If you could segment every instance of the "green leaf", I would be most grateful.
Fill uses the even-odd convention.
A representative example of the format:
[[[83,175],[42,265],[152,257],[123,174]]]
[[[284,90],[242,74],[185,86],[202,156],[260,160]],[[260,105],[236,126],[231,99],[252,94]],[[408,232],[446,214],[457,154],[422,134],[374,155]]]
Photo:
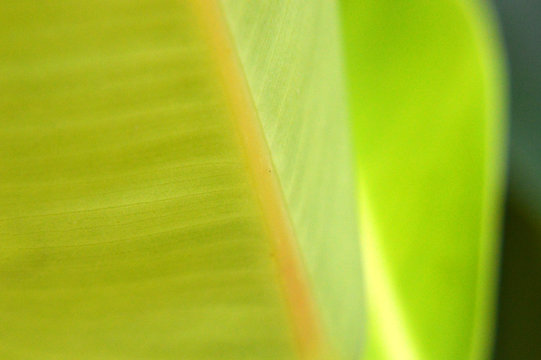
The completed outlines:
[[[338,355],[355,359],[360,351],[361,315],[360,257],[356,223],[352,153],[346,114],[345,91],[340,64],[338,12],[336,6],[326,0],[283,3],[223,2],[223,13],[217,1],[174,0],[54,0],[43,2],[24,0],[0,2],[0,263],[0,359],[317,359]]]
[[[328,0],[306,1],[276,1],[222,0],[223,5],[269,146],[293,224],[297,232],[299,248],[304,255],[304,260],[322,318],[334,346],[347,359],[359,358],[363,322],[361,293],[362,289],[353,165],[352,142],[346,109],[346,96],[340,44],[340,27],[337,4]]]
[[[504,80],[497,37],[488,9],[480,1],[460,0],[429,1],[366,0],[362,1],[344,0],[342,4],[351,95],[351,106],[357,145],[362,226],[361,242],[366,268],[369,326],[366,359],[485,359],[490,352],[498,240],[497,235],[502,187],[504,111]]]

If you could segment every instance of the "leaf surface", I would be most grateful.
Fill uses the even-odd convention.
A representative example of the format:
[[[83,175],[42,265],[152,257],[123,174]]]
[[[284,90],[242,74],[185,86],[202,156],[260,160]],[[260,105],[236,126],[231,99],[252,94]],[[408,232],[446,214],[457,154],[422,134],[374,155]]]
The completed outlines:
[[[341,49],[339,16],[337,4],[328,0],[306,1],[276,1],[222,0],[223,6],[254,101],[282,188],[285,201],[296,232],[299,247],[323,322],[334,346],[346,359],[358,358],[361,347],[361,338],[364,319],[362,312],[362,290],[359,246],[352,151],[352,141],[348,120]]]
[[[287,7],[277,5],[260,14],[255,25],[281,24],[283,17],[295,19],[300,26],[275,26],[257,39],[269,38],[267,51],[255,57],[236,30],[245,29],[258,7],[241,17],[232,8],[225,14],[216,1],[127,0],[39,1],[0,2],[0,244],[0,357],[4,359],[135,359],[282,359],[330,357],[329,353],[356,355],[359,350],[360,324],[360,270],[350,149],[338,47],[339,37],[336,8],[320,0],[308,24],[302,15],[309,3],[298,1]],[[300,47],[299,63],[292,72],[285,67],[292,59],[287,51]],[[272,42],[269,37],[280,35],[281,42]],[[315,32],[320,26],[331,31]]]
[[[497,235],[503,174],[504,80],[496,34],[487,9],[480,1],[453,0],[437,1],[422,0],[410,1],[378,0],[352,1],[344,0],[342,4],[351,95],[351,106],[357,145],[361,211],[361,241],[367,285],[369,327],[366,359],[485,359],[490,351],[498,241]]]

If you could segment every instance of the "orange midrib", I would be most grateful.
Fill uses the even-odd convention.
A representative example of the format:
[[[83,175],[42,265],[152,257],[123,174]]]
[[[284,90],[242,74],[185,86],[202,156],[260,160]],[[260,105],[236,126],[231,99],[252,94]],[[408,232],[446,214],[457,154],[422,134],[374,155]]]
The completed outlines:
[[[226,95],[238,129],[248,165],[263,214],[266,227],[272,243],[284,293],[287,301],[297,347],[301,358],[311,360],[329,358],[330,348],[324,336],[316,311],[314,302],[308,286],[307,277],[299,254],[293,229],[286,207],[279,182],[274,170],[271,157],[245,77],[229,34],[229,30],[217,0],[191,0],[195,10],[215,56],[217,65],[225,87]]]

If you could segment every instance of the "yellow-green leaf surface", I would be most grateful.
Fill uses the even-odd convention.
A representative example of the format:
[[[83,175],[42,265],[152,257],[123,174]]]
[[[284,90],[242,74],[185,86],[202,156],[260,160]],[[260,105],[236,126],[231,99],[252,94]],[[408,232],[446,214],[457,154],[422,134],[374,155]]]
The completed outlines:
[[[326,0],[274,1],[222,0],[223,5],[261,121],[296,232],[299,244],[319,309],[333,345],[348,359],[358,358],[361,347],[361,336],[363,323],[361,293],[362,289],[357,226],[351,141],[346,110],[346,99],[340,45],[340,27],[337,3]]]
[[[360,348],[360,256],[357,240],[352,171],[340,58],[337,7],[326,1],[293,1],[281,4],[187,0],[64,0],[38,1],[0,1],[0,277],[0,359],[314,359],[333,355],[356,358]]]
[[[345,1],[342,4],[351,95],[351,106],[357,144],[361,210],[361,246],[366,264],[369,339],[364,359],[486,359],[490,351],[494,296],[495,266],[498,244],[496,232],[499,214],[502,177],[503,79],[496,34],[485,4],[476,0],[410,1],[382,0]]]

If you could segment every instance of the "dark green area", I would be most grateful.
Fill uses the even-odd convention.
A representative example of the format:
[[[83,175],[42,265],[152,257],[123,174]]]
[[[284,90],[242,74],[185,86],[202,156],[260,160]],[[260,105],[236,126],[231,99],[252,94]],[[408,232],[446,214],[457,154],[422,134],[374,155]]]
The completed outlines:
[[[511,81],[511,125],[509,182],[504,231],[501,283],[500,287],[498,325],[495,353],[495,358],[499,360],[514,359],[541,359],[541,169],[541,123],[540,119],[541,89],[541,2],[533,0],[496,0],[495,3],[498,10],[506,44]]]

